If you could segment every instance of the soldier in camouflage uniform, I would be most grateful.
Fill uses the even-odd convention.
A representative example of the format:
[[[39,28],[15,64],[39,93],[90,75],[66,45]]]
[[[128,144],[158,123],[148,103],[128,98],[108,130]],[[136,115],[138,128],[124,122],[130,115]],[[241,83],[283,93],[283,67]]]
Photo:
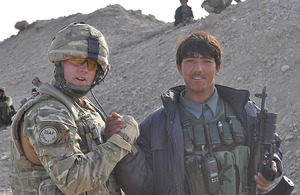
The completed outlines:
[[[15,110],[13,104],[12,98],[10,96],[6,96],[5,93],[5,87],[0,86],[0,131],[5,129],[6,127],[6,126],[10,125],[12,121],[11,122],[11,117],[15,114]]]
[[[249,91],[235,89],[225,86],[215,84],[215,76],[220,72],[222,51],[220,45],[214,37],[204,32],[198,32],[186,37],[178,46],[176,56],[177,68],[186,85],[173,87],[161,95],[163,106],[152,113],[139,125],[141,135],[137,140],[136,147],[138,151],[135,155],[129,154],[119,162],[115,169],[118,183],[126,194],[135,195],[141,194],[146,195],[206,195],[210,194],[219,195],[244,195],[249,194],[249,181],[255,177],[258,188],[264,192],[268,191],[269,186],[272,182],[267,180],[259,173],[255,176],[249,174],[248,168],[250,156],[250,147],[253,140],[257,114],[260,110],[249,99]],[[272,169],[278,176],[282,173],[280,144],[281,140],[276,136],[276,150],[272,165]]]
[[[214,13],[219,14],[224,10],[230,5],[231,5],[232,1],[233,0],[206,0],[202,3],[201,7],[205,9],[208,13]],[[242,1],[240,0],[234,0],[238,3]]]
[[[133,149],[132,144],[139,134],[137,124],[131,116],[120,116],[114,113],[105,120],[101,113],[85,96],[92,88],[103,80],[109,68],[108,59],[108,48],[102,33],[88,24],[78,23],[72,23],[58,32],[52,41],[48,53],[49,60],[55,64],[55,79],[52,84],[35,82],[38,86],[37,93],[20,108],[14,118],[12,126],[12,143],[11,147],[12,159],[12,172],[9,177],[13,194],[42,194],[46,195],[61,194],[110,194],[117,195],[122,193],[116,183],[113,169],[118,162]]]

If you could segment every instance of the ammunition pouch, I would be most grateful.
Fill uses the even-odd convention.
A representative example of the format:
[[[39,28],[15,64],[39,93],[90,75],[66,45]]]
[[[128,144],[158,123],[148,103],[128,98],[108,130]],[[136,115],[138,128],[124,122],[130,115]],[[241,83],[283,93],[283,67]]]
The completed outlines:
[[[246,134],[244,129],[232,110],[228,104],[220,100],[220,113],[212,120],[205,122],[195,118],[193,115],[188,112],[180,105],[180,115],[184,138],[185,162],[185,172],[187,184],[191,195],[207,194],[204,176],[203,164],[204,156],[208,154],[207,147],[208,142],[207,142],[205,134],[205,127],[209,131],[210,137],[209,137],[213,151],[213,157],[217,160],[219,180],[221,187],[219,191],[215,194],[247,194],[247,187],[248,183],[247,172],[250,155],[250,149],[248,146],[244,146],[246,139]],[[201,150],[205,146],[206,150]]]

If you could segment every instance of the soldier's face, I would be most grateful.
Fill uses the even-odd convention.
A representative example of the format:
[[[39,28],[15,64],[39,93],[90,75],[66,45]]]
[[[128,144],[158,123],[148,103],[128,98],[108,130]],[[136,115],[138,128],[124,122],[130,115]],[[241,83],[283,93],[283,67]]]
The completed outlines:
[[[94,79],[96,72],[95,70],[88,70],[88,65],[86,61],[85,63],[80,66],[76,66],[72,63],[66,60],[62,62],[64,73],[64,79],[69,83],[80,86],[90,86],[92,83]]]

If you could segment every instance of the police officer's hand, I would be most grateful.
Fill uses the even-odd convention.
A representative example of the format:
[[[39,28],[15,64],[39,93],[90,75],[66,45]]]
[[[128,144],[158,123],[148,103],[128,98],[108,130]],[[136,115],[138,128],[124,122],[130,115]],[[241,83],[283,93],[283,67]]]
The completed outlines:
[[[113,134],[117,133],[123,128],[125,128],[125,122],[120,115],[114,112],[113,111],[112,115],[108,116],[105,122],[106,122],[104,131],[106,139],[110,138]]]
[[[254,176],[254,178],[257,184],[257,187],[262,193],[263,194],[267,193],[269,190],[269,186],[275,181],[270,181],[264,178],[262,174],[260,173],[258,173],[258,174]],[[275,161],[272,161],[271,169],[276,173],[277,173],[277,166]]]

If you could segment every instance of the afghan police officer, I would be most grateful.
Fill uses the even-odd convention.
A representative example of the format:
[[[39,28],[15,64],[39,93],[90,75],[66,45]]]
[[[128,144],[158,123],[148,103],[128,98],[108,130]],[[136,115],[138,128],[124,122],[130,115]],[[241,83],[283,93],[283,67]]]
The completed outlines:
[[[92,26],[81,23],[72,23],[59,31],[52,41],[48,53],[49,60],[55,64],[55,78],[52,84],[36,82],[38,92],[20,108],[14,118],[12,126],[12,172],[10,176],[10,180],[13,194],[121,194],[121,190],[116,184],[113,169],[120,160],[132,150],[132,144],[139,134],[136,121],[131,116],[120,116],[115,113],[105,122],[103,115],[85,96],[91,89],[103,80],[109,68],[108,58],[109,52],[105,39],[101,32]],[[118,132],[113,134],[110,132]]]
[[[133,155],[129,154],[118,163],[115,170],[118,182],[126,194],[135,195],[217,195],[246,195],[257,188],[263,193],[267,192],[273,180],[269,180],[263,176],[265,171],[252,174],[248,169],[254,152],[250,149],[254,139],[258,109],[253,102],[249,100],[250,94],[248,90],[235,89],[227,86],[216,84],[215,80],[221,69],[222,55],[221,47],[215,37],[205,32],[195,32],[181,39],[176,51],[176,61],[177,69],[186,85],[175,86],[165,91],[161,96],[162,106],[147,116],[139,125],[141,134],[136,142],[136,148],[138,152]],[[275,153],[271,163],[272,174],[278,177],[282,172],[282,153],[280,147],[281,139],[276,135],[274,142]]]

